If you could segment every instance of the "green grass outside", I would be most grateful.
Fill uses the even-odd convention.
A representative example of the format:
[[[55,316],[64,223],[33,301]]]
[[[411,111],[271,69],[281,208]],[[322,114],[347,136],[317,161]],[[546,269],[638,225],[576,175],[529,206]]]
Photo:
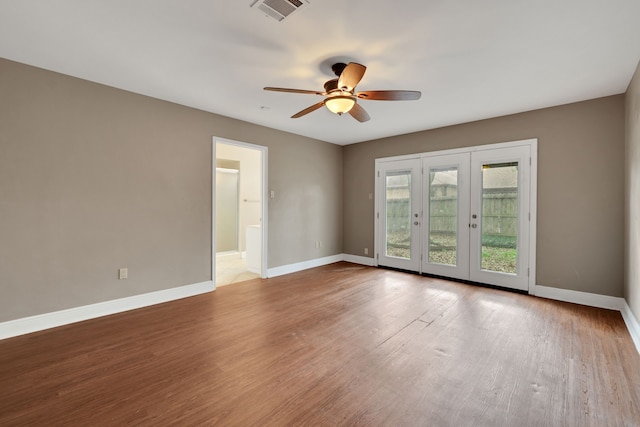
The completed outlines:
[[[517,270],[517,241],[516,237],[510,236],[487,235],[483,236],[482,247],[482,257],[481,266],[483,270],[495,271],[514,274]],[[434,235],[430,242],[429,262],[450,265],[455,265],[456,261],[455,240],[455,235]],[[403,258],[409,258],[409,242],[406,234],[401,238],[394,239],[390,235],[389,244],[387,250],[387,255]]]

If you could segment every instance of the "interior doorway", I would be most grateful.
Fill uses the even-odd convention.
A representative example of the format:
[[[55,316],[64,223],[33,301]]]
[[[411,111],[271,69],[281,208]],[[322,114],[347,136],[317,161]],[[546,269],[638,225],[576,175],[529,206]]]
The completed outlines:
[[[536,162],[537,140],[517,142],[376,160],[376,197],[377,205],[376,222],[376,261],[378,265],[532,292],[535,285],[535,226]]]
[[[213,142],[213,163],[212,226],[212,274],[216,286],[221,286],[266,276],[267,211],[266,206],[267,147],[214,137]]]

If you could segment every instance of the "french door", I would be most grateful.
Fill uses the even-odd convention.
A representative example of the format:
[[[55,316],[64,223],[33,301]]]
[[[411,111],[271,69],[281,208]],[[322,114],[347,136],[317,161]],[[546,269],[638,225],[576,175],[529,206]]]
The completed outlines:
[[[425,236],[423,245],[422,272],[448,277],[469,280],[470,254],[470,233],[469,229],[470,195],[470,158],[469,153],[430,156],[423,159],[424,219],[424,226],[421,232]]]
[[[382,211],[378,213],[378,222],[382,228],[381,233],[383,240],[377,249],[379,263],[385,266],[412,271],[419,271],[420,267],[421,252],[420,225],[422,214],[421,189],[421,159],[408,159],[381,164],[377,171],[378,181],[382,187],[382,197],[384,201]]]
[[[378,198],[377,261],[378,265],[524,290],[528,289],[530,267],[531,209],[531,145],[503,146],[499,148],[476,149],[466,152],[461,151],[424,154],[418,158],[378,162]]]

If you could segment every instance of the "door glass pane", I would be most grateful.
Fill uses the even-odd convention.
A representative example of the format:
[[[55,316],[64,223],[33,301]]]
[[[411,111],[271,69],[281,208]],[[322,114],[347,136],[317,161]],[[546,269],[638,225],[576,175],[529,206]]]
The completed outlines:
[[[410,259],[411,237],[411,171],[394,171],[386,173],[386,256]]]
[[[518,222],[518,162],[491,164],[483,164],[482,177],[482,220],[481,229],[482,247],[481,266],[482,270],[494,271],[513,274],[517,274]]]
[[[431,169],[429,173],[429,231],[428,262],[434,263],[457,266],[457,245],[458,171],[457,167],[442,169]]]

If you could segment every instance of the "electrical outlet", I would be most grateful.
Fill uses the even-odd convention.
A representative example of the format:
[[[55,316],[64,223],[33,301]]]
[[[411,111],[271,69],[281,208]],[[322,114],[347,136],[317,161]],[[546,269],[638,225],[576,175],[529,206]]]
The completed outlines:
[[[367,255],[369,254],[369,249],[365,247],[364,250],[364,254]]]
[[[128,278],[128,268],[120,268],[119,270],[119,274],[118,276],[119,280],[123,280]]]

